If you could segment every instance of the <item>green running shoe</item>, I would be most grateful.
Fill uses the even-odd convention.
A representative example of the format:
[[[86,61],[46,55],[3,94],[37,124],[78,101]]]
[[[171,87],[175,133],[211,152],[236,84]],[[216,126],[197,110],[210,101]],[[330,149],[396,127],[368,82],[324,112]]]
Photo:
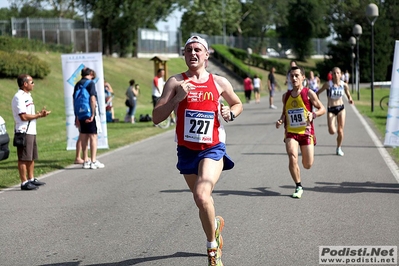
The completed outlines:
[[[220,250],[222,250],[223,244],[223,239],[221,233],[223,229],[224,225],[224,220],[221,216],[217,216],[215,217],[216,221],[216,226],[215,235],[216,241]]]
[[[300,199],[303,193],[303,188],[301,187],[297,187],[295,190],[295,191],[292,195],[293,198],[297,198]]]
[[[223,264],[221,260],[221,252],[220,248],[209,248],[207,249],[208,257],[208,266],[223,266]]]

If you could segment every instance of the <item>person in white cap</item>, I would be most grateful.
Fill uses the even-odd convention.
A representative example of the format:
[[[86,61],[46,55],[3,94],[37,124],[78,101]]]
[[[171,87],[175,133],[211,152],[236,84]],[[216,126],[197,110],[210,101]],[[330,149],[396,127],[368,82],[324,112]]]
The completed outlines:
[[[209,57],[208,44],[205,39],[198,36],[192,36],[187,40],[184,50],[185,63],[189,67],[187,71],[170,77],[166,83],[162,95],[153,111],[153,120],[155,124],[165,120],[174,109],[177,116],[176,125],[177,154],[178,158],[177,168],[184,177],[187,184],[193,194],[194,200],[199,210],[199,214],[203,229],[207,239],[208,265],[217,266],[222,266],[221,256],[223,243],[221,232],[224,226],[223,218],[215,215],[215,210],[212,192],[223,170],[228,170],[234,168],[234,163],[226,153],[225,138],[225,132],[221,118],[227,122],[233,121],[243,110],[242,102],[235,93],[231,84],[226,78],[208,73],[205,66]],[[223,97],[227,105],[219,102],[219,97]]]

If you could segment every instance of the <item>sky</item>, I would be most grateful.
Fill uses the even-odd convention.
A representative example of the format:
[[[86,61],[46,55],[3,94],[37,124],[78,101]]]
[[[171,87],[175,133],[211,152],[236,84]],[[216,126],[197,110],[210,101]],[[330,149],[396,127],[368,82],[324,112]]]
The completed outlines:
[[[9,7],[10,4],[9,4],[8,0],[0,0],[0,8]]]
[[[159,31],[166,31],[170,30],[173,31],[177,29],[180,25],[181,18],[183,14],[183,11],[176,10],[168,16],[166,22],[158,22],[156,25],[156,26]]]

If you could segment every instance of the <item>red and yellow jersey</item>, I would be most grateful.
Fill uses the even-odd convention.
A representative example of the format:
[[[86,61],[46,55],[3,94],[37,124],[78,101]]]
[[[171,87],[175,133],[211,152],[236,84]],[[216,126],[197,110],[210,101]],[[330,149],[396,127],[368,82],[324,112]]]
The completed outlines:
[[[204,150],[222,142],[224,143],[226,138],[224,128],[219,119],[220,108],[219,93],[215,84],[212,74],[209,74],[209,79],[204,83],[189,82],[195,86],[195,89],[190,91],[185,99],[179,103],[176,113],[177,117],[176,122],[176,138],[178,145],[184,146],[193,150]],[[184,79],[187,80],[188,78],[186,74],[182,73]]]
[[[285,97],[285,107],[284,111],[285,117],[285,129],[286,133],[302,134],[309,135],[314,135],[314,131],[313,122],[309,122],[307,118],[309,112],[312,112],[312,105],[308,97],[309,88],[303,88],[298,96],[294,97],[292,95],[292,91],[288,91]]]

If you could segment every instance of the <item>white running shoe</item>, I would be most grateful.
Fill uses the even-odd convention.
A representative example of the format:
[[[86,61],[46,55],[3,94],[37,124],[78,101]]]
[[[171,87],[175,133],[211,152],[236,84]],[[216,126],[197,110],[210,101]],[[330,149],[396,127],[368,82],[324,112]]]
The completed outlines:
[[[82,168],[85,169],[90,169],[91,161],[89,160],[90,161],[85,161],[83,164]]]
[[[273,105],[272,106],[271,104],[270,109],[277,109],[277,107]]]
[[[336,155],[340,156],[344,156],[344,152],[342,151],[341,147],[340,147],[336,149]]]
[[[297,198],[300,199],[303,193],[303,188],[301,187],[297,187],[295,190],[295,191],[292,195],[293,198]]]
[[[99,161],[97,159],[96,161],[91,163],[90,165],[90,169],[96,169],[103,168],[106,166]]]

